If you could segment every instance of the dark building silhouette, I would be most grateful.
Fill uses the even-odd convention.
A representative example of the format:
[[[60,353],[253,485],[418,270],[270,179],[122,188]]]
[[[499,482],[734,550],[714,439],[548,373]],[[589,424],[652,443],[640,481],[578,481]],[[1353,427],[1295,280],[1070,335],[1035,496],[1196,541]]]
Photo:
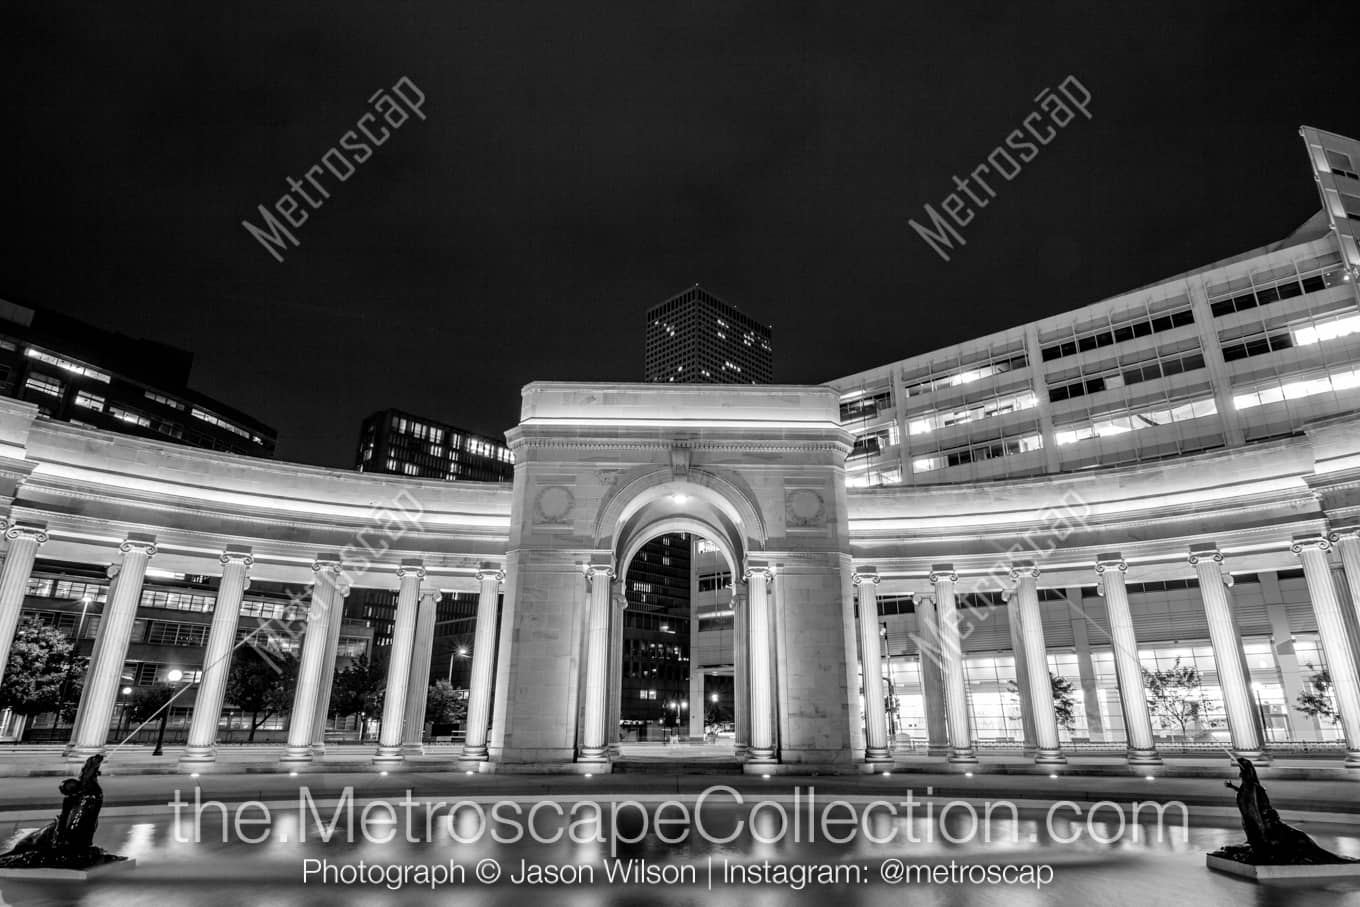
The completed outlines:
[[[513,458],[507,446],[502,442],[449,425],[394,409],[376,412],[365,419],[361,426],[356,462],[358,471],[448,480],[508,482],[513,480]]]
[[[629,605],[624,614],[620,719],[626,730],[640,733],[642,726],[674,725],[682,718],[689,695],[691,541],[686,534],[668,534],[649,541],[636,553],[628,569],[624,593]]]
[[[48,418],[132,435],[251,456],[273,457],[278,433],[269,426],[233,408],[187,388],[194,354],[182,349],[101,329],[61,314],[0,300],[0,394],[32,403]]]
[[[697,285],[651,308],[647,314],[644,362],[644,381],[651,382],[722,384],[767,384],[773,382],[772,326],[761,323]]]

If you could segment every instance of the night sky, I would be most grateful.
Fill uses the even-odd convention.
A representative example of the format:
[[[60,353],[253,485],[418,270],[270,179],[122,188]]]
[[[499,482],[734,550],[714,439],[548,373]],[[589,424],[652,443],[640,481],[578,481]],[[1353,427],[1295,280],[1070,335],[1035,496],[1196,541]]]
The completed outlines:
[[[0,296],[195,351],[194,387],[277,427],[280,458],[349,467],[361,417],[394,406],[497,436],[517,421],[520,386],[534,379],[640,380],[644,309],[696,281],[774,327],[777,380],[816,383],[1085,304],[1284,237],[1320,207],[1297,130],[1300,123],[1360,136],[1354,3],[1111,5],[851,3],[268,3],[222,9],[208,3],[5,3],[0,23],[9,137],[2,145],[8,241],[0,245]],[[1091,119],[1072,122],[963,231],[967,244],[946,264],[910,228],[1036,108],[1035,96],[1071,74],[1092,92]],[[409,120],[295,232],[300,244],[277,263],[240,225],[287,191],[371,107],[369,97],[406,76],[425,93],[424,120]]]

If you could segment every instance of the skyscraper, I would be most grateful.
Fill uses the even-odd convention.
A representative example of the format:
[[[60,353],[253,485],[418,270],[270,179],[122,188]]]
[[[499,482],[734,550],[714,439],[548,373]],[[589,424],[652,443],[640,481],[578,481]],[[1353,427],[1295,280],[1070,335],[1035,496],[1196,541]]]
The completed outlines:
[[[691,287],[648,310],[645,340],[644,381],[651,382],[722,384],[767,384],[773,382],[772,326],[761,323],[697,285]]]

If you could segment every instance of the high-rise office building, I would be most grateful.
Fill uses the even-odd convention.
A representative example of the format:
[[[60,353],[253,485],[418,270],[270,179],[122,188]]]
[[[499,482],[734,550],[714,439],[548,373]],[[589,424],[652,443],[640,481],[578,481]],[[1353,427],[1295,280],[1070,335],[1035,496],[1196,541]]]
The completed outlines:
[[[215,450],[272,458],[278,435],[272,427],[187,387],[194,354],[171,346],[111,332],[58,313],[0,300],[0,394],[35,404],[42,416],[79,425]]]
[[[719,384],[767,384],[773,382],[772,326],[762,323],[696,285],[655,306],[648,311],[645,339],[644,380],[648,382]]]
[[[629,605],[624,614],[620,717],[626,736],[646,737],[641,728],[660,724],[677,727],[687,718],[689,670],[691,582],[691,540],[687,534],[666,534],[644,544],[629,565],[624,593]]]
[[[433,479],[508,482],[513,480],[513,458],[506,444],[459,428],[397,410],[384,410],[371,415],[362,422],[358,447],[356,467],[361,472],[394,474]]]

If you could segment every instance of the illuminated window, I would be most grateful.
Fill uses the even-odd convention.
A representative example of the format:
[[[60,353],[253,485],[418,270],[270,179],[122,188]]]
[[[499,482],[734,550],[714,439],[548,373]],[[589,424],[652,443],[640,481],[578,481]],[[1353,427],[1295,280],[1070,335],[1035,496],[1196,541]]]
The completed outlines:
[[[25,354],[30,358],[106,383],[110,383],[110,375],[88,366],[83,365],[77,362],[47,353],[29,346]]]
[[[78,391],[74,402],[76,406],[102,411],[106,402],[104,397],[84,391]]]
[[[178,400],[169,397],[149,390],[145,390],[144,394],[146,398],[152,401],[181,411],[186,409],[186,405]]]
[[[1360,369],[1352,369],[1328,376],[1282,383],[1276,383],[1234,396],[1233,401],[1235,409],[1242,410],[1283,401],[1318,395],[1335,391],[1348,390],[1360,386]]]
[[[38,374],[33,374],[26,379],[25,387],[41,393],[59,397],[63,391],[63,384],[57,379]]]
[[[1213,397],[1185,402],[1165,409],[1114,416],[1098,420],[1078,428],[1066,428],[1055,432],[1055,442],[1060,446],[1087,439],[1113,436],[1146,428],[1186,421],[1215,414],[1217,410]]]
[[[1296,346],[1309,345],[1350,335],[1360,331],[1360,314],[1352,313],[1326,319],[1293,329],[1293,341]]]
[[[127,409],[114,405],[110,405],[107,411],[109,415],[125,423],[145,427],[151,427],[151,421],[149,417],[133,410]]]
[[[1028,391],[1018,394],[1005,396],[971,406],[950,411],[937,411],[912,419],[909,423],[909,434],[914,435],[929,433],[941,428],[977,421],[999,415],[1034,408],[1037,404],[1037,398],[1033,392]]]

